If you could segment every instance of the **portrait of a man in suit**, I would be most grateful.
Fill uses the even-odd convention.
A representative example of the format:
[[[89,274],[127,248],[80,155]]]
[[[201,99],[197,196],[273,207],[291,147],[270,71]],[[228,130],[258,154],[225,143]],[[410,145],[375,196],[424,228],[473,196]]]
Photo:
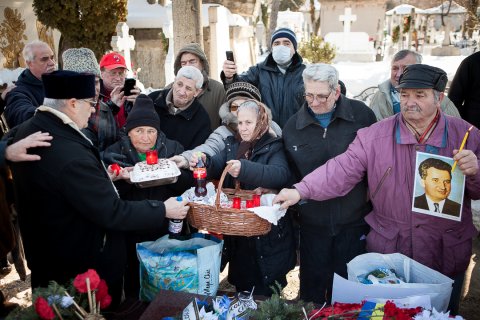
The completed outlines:
[[[421,162],[418,168],[419,174],[421,179],[420,184],[424,189],[425,193],[414,198],[414,207],[436,213],[440,213],[459,217],[460,213],[461,205],[453,200],[448,199],[451,192],[452,176],[452,166],[448,163],[442,160],[435,158],[428,158]]]

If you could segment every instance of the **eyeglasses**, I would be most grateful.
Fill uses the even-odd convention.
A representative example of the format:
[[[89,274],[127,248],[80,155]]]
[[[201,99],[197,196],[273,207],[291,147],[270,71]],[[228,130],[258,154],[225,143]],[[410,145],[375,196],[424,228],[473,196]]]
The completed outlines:
[[[99,101],[87,99],[81,99],[84,101],[90,104],[92,108],[93,107],[97,107],[96,106],[98,102]]]
[[[117,70],[113,69],[115,70],[105,70],[105,71],[109,76],[114,77],[122,77],[126,75],[126,69]]]
[[[230,111],[237,111],[239,107],[239,105],[237,104],[232,103],[230,106]]]
[[[321,103],[326,102],[329,98],[331,95],[333,91],[329,91],[331,92],[327,95],[313,94],[309,93],[305,93],[304,96],[305,100],[309,103],[313,103],[314,100],[316,100]]]

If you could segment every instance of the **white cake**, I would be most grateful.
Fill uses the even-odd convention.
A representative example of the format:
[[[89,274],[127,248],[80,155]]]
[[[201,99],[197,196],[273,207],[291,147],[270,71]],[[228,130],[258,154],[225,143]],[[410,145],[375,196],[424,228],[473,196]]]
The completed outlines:
[[[136,163],[130,177],[131,182],[139,184],[141,187],[145,187],[166,184],[177,182],[177,178],[181,173],[174,162],[167,159],[159,159],[157,164],[149,165],[144,161]]]

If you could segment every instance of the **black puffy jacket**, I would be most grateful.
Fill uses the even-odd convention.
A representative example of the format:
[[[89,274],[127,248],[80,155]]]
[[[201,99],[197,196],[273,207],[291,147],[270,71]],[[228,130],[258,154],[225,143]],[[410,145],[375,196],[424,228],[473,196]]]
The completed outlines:
[[[271,54],[269,54],[265,60],[249,68],[249,70],[239,75],[235,75],[233,80],[234,82],[241,81],[247,82],[257,87],[261,93],[262,101],[271,109],[272,115],[272,120],[283,128],[288,119],[299,110],[304,101],[303,95],[304,93],[304,87],[302,75],[305,66],[300,55],[296,51],[292,58],[292,62],[284,74],[279,69]],[[222,81],[226,84],[223,70],[221,74]]]

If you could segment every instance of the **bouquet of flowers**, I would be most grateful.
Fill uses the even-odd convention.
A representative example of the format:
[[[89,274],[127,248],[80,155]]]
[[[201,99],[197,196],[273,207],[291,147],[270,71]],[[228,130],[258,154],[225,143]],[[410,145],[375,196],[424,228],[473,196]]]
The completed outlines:
[[[395,305],[395,303],[388,301],[384,304],[367,301],[360,303],[335,303],[331,306],[318,309],[312,311],[307,319],[316,319],[320,320],[327,319],[351,319],[353,320],[358,318],[367,319],[372,318],[382,320],[380,319],[411,320],[416,315],[422,312],[422,307],[412,308],[400,308]]]
[[[108,292],[108,287],[105,280],[101,279],[95,270],[89,269],[86,273],[78,274],[67,289],[52,280],[47,288],[40,288],[34,289],[32,298],[33,306],[26,309],[22,315],[22,319],[32,319],[39,318],[43,320],[64,319],[71,319],[100,320],[105,319],[100,313],[101,309],[107,308],[110,304],[112,299]]]

